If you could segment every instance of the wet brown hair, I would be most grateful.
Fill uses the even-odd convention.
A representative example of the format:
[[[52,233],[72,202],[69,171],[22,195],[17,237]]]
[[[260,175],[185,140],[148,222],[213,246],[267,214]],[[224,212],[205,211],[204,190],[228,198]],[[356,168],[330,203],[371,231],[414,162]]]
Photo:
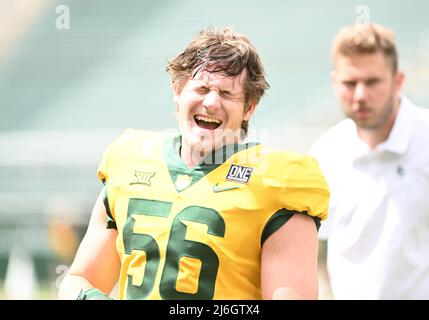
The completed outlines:
[[[247,74],[245,86],[245,111],[247,111],[249,105],[253,103],[257,105],[260,99],[269,87],[269,85],[265,78],[264,69],[260,58],[256,50],[247,37],[228,28],[217,29],[213,28],[208,28],[197,33],[197,35],[193,38],[184,51],[168,62],[166,69],[171,75],[173,86],[179,91],[181,91],[187,80],[193,77],[200,71],[205,70],[209,72],[220,72],[229,77],[236,77],[246,68]],[[248,129],[248,121],[243,121],[241,126],[246,136]]]

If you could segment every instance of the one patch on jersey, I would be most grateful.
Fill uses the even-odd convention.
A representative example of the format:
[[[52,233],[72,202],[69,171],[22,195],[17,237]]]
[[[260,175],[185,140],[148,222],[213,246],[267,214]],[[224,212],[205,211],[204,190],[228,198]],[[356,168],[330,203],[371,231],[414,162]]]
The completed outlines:
[[[146,172],[135,170],[134,173],[134,178],[130,183],[130,185],[139,184],[149,186],[151,186],[151,179],[155,176],[156,172]]]
[[[253,168],[249,167],[242,166],[236,165],[231,165],[231,166],[226,177],[226,180],[231,181],[242,183],[246,183],[247,184],[250,178]]]

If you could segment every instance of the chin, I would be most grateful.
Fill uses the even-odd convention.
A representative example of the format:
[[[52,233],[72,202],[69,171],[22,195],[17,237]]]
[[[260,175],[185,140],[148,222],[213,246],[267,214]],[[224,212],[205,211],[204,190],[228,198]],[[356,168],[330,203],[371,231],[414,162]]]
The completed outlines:
[[[199,146],[201,148],[207,149],[208,147],[214,143],[215,140],[216,139],[209,134],[205,133],[202,133],[199,129],[197,133],[196,130],[187,134],[183,134],[184,139],[188,145],[192,146],[193,147]]]
[[[239,131],[225,130],[220,128],[213,130],[207,130],[199,128],[195,128],[188,133],[186,141],[192,146],[196,146],[207,151],[215,150],[227,144],[238,143],[240,140],[238,135]]]

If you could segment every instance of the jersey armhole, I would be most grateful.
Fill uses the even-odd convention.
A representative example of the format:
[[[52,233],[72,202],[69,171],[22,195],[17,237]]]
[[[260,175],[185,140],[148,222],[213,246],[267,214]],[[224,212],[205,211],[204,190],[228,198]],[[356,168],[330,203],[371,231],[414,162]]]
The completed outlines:
[[[276,231],[280,228],[295,214],[303,214],[307,215],[313,219],[316,225],[317,231],[319,230],[320,226],[320,217],[309,216],[307,212],[300,212],[291,210],[283,209],[278,210],[275,214],[271,216],[264,228],[262,233],[261,240],[261,248],[266,240]]]
[[[108,200],[107,191],[107,186],[105,186],[104,189],[104,194],[103,201],[106,211],[106,228],[109,229],[116,229],[117,231],[117,226],[115,221],[111,213],[109,204]]]

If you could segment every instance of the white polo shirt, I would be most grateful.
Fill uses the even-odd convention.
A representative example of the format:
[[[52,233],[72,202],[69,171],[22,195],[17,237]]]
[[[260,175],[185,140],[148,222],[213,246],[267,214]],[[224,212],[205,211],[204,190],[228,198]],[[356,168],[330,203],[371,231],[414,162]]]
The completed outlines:
[[[330,211],[327,220],[322,223],[319,233],[321,240],[329,237],[327,263],[334,299],[429,299],[429,110],[414,106],[406,97],[402,97],[397,117],[388,139],[372,150],[358,137],[355,123],[350,119],[344,120],[324,134],[314,145],[309,153],[317,158],[329,184],[331,195]]]

